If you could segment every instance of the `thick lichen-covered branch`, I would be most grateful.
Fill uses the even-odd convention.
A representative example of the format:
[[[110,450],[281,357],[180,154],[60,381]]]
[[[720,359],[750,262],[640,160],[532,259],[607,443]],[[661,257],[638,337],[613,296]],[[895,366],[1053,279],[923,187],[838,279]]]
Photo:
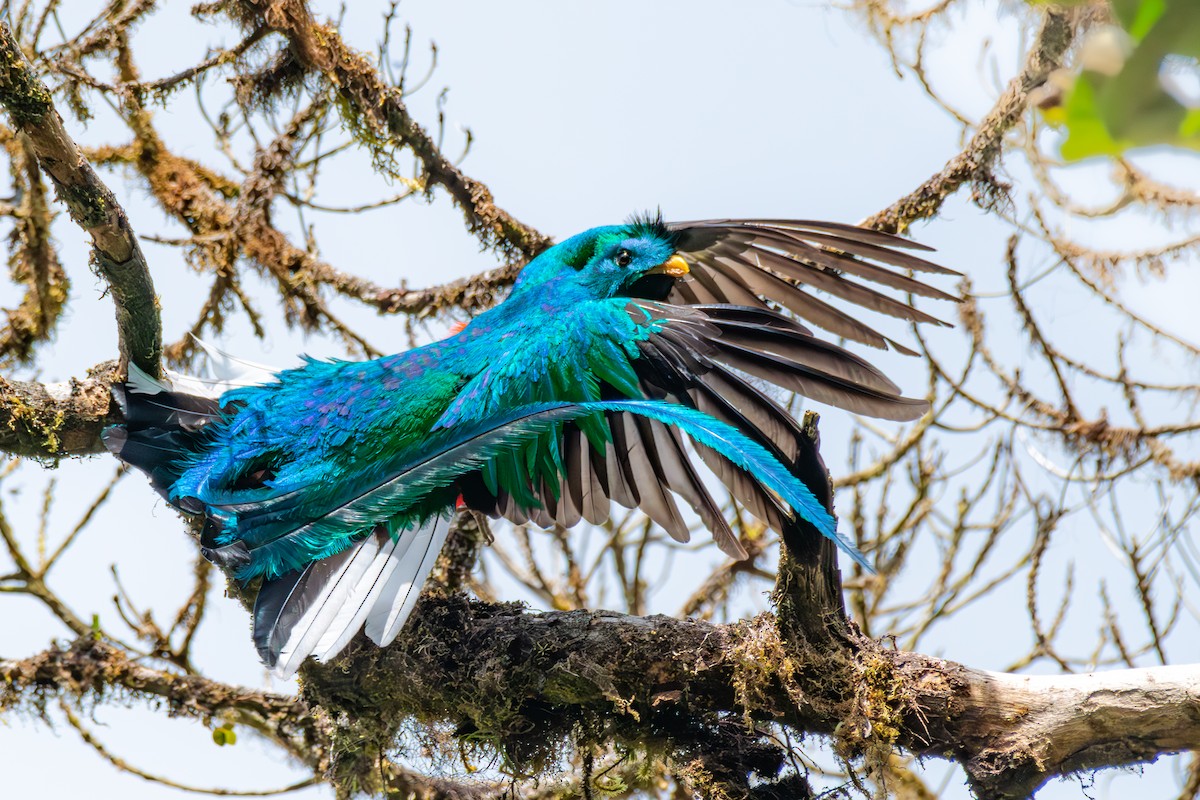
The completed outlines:
[[[1097,766],[1135,763],[1200,742],[1200,666],[1033,678],[977,671],[943,659],[882,648],[871,640],[850,638],[839,652],[783,640],[771,614],[726,626],[660,616],[636,617],[609,612],[526,613],[516,606],[475,603],[453,597],[428,601],[403,641],[383,651],[365,645],[339,664],[306,669],[305,696],[312,703],[345,711],[347,719],[372,721],[355,728],[362,741],[389,741],[401,719],[411,716],[453,724],[460,735],[495,744],[517,770],[534,770],[547,762],[576,730],[597,726],[616,742],[676,752],[695,746],[725,715],[784,724],[795,731],[833,735],[836,747],[847,756],[868,755],[873,748],[899,746],[921,755],[957,758],[964,766],[980,797],[1023,797],[1051,776]]]
[[[301,699],[227,684],[199,675],[185,675],[149,666],[131,658],[126,651],[91,636],[81,638],[68,647],[55,647],[21,660],[0,660],[0,716],[11,709],[46,714],[51,698],[88,704],[115,697],[125,701],[135,699],[165,705],[170,714],[228,727],[250,729],[278,745],[321,779],[329,768],[333,731],[327,718],[317,714]],[[502,788],[484,782],[466,783],[428,777],[383,760],[374,766],[391,789],[421,800],[472,800],[499,796]]]
[[[117,375],[117,362],[108,362],[89,370],[88,377],[55,384],[8,380],[0,377],[0,451],[13,455],[45,459],[102,452],[101,432],[105,426],[117,420],[112,415],[110,388]]]
[[[0,710],[24,704],[36,704],[48,696],[84,697],[113,693],[168,701],[175,714],[207,720],[218,718],[226,719],[291,742],[289,749],[302,753],[316,735],[315,724],[300,701],[293,698],[231,686],[199,676],[182,675],[144,665],[132,659],[122,650],[99,640],[83,638],[66,648],[53,648],[23,660],[0,660]]]
[[[151,375],[159,375],[161,352],[161,324],[151,276],[136,236],[125,213],[113,194],[99,178],[66,130],[47,89],[32,70],[10,28],[0,22],[0,104],[4,105],[17,131],[26,135],[41,166],[54,182],[60,199],[66,206],[73,220],[90,235],[93,243],[93,264],[107,283],[115,305],[122,361],[129,361]]]
[[[122,651],[92,637],[21,660],[0,660],[0,709],[39,709],[48,697],[97,698],[112,694],[166,701],[174,714],[246,726],[281,744],[301,761],[336,776],[385,781],[429,797],[481,796],[478,787],[422,778],[378,761],[406,717],[452,724],[461,738],[499,748],[513,770],[536,770],[584,730],[631,747],[701,760],[724,741],[744,750],[758,738],[753,720],[780,724],[796,732],[829,734],[845,757],[868,755],[871,748],[901,746],[919,755],[956,758],[965,766],[974,791],[982,798],[1023,798],[1052,776],[1102,766],[1137,763],[1194,746],[1200,739],[1200,664],[1082,675],[1026,677],[986,672],[920,654],[885,649],[870,640],[856,639],[837,656],[784,642],[771,615],[724,626],[660,616],[637,617],[608,612],[526,612],[517,606],[477,603],[454,597],[425,600],[413,626],[397,644],[383,651],[363,644],[339,664],[307,667],[302,698],[291,698],[165,671],[133,661]],[[731,716],[741,731],[735,738],[717,736]],[[761,780],[775,780],[769,758],[758,761]],[[356,743],[350,750],[335,747],[339,741]],[[318,705],[334,714],[313,714]]]

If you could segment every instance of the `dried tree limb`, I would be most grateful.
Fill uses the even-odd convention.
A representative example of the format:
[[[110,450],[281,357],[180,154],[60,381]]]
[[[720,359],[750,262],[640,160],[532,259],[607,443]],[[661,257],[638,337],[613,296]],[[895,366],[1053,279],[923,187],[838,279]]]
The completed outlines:
[[[147,666],[130,658],[122,649],[88,636],[65,648],[54,647],[26,659],[0,660],[0,714],[15,708],[44,712],[47,700],[96,698],[116,692],[126,696],[167,703],[172,716],[186,716],[207,724],[215,721],[248,728],[273,741],[314,772],[314,776],[324,779],[330,766],[333,737],[337,735],[326,717],[315,715],[303,699],[224,684],[202,676],[180,674]],[[374,772],[385,776],[388,786],[402,792],[403,796],[425,800],[472,800],[500,796],[504,788],[487,782],[465,782],[427,777],[387,761],[373,764]]]
[[[133,146],[97,151],[96,160],[109,163],[128,163],[140,172],[162,207],[193,232],[196,249],[216,255],[207,256],[222,269],[233,269],[224,253],[241,237],[259,239],[241,244],[248,258],[259,259],[274,259],[281,267],[383,313],[428,316],[453,308],[479,312],[495,304],[499,292],[513,283],[520,267],[511,263],[472,276],[421,289],[385,287],[360,276],[344,272],[293,243],[273,225],[235,225],[236,204],[226,201],[213,185],[226,180],[204,170],[201,165],[170,152],[153,127],[149,113],[133,100],[124,107],[136,138]],[[241,188],[229,180],[230,193]]]
[[[317,330],[322,323],[369,358],[383,355],[335,317],[319,294],[304,279],[303,266],[318,263],[309,254],[299,252],[271,222],[270,207],[274,198],[281,190],[294,163],[295,149],[302,130],[323,113],[326,102],[319,98],[296,113],[271,143],[256,154],[253,166],[242,186],[233,215],[235,241],[239,242],[245,256],[253,262],[261,265],[275,277],[288,304],[288,315],[297,317],[305,328]],[[293,305],[300,307],[296,312],[292,310]]]
[[[976,200],[982,204],[994,203],[1003,191],[991,172],[1003,150],[1005,134],[1019,121],[1029,106],[1030,91],[1043,84],[1049,73],[1061,66],[1062,60],[1073,39],[1077,11],[1052,7],[1044,12],[1043,20],[1022,70],[1010,83],[996,104],[981,122],[965,149],[953,158],[937,173],[912,192],[881,211],[862,221],[861,225],[889,232],[903,232],[914,222],[934,216],[947,198],[968,182],[976,187]]]
[[[154,80],[122,85],[122,89],[141,93],[150,92],[162,92],[190,84],[198,76],[214,68],[235,62],[242,55],[261,40],[266,32],[262,30],[252,30],[241,42],[230,48],[221,50],[198,63],[175,74]]]
[[[156,9],[156,0],[135,0],[113,8],[113,13],[103,12],[84,28],[80,36],[66,43],[61,49],[69,53],[73,59],[78,60],[86,56],[96,54],[112,48],[120,35]]]
[[[446,308],[455,307],[470,311],[486,309],[496,302],[499,291],[511,285],[520,269],[512,264],[499,267],[468,277],[421,289],[379,289],[370,299],[383,313],[400,313],[423,316],[436,313]]]
[[[172,779],[143,770],[115,754],[88,728],[65,700],[59,699],[60,710],[66,717],[69,724],[77,731],[84,743],[88,745],[101,757],[117,769],[148,781],[192,794],[225,797],[274,797],[312,786],[319,782],[314,776],[279,788],[263,790],[242,790],[205,788],[181,783]]]
[[[8,153],[12,169],[14,198],[17,204],[12,210],[14,225],[9,238],[9,271],[14,282],[26,286],[24,297],[17,308],[2,310],[8,319],[0,338],[0,359],[26,362],[32,359],[36,345],[52,335],[66,305],[69,283],[51,238],[51,225],[54,215],[51,210],[45,183],[27,135],[14,135],[6,129],[0,132],[0,139]]]
[[[1051,775],[1154,760],[1160,754],[1200,749],[1200,663],[1099,673],[1047,676],[1028,676],[962,669],[968,681],[969,698],[957,728],[971,739],[963,744],[964,765],[978,795],[990,798],[1026,798]]]
[[[286,746],[296,755],[304,755],[318,735],[315,722],[299,699],[230,686],[199,676],[187,676],[146,666],[131,660],[124,651],[102,641],[84,637],[65,649],[55,647],[23,660],[0,660],[0,710],[46,695],[81,697],[89,693],[100,693],[117,689],[139,696],[167,699],[175,713],[207,721],[216,718],[226,719],[252,728]]]

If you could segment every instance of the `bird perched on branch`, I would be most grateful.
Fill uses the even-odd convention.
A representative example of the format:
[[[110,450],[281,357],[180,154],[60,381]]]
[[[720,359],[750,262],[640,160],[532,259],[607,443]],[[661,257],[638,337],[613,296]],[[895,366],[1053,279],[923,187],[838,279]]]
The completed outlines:
[[[203,518],[202,552],[242,581],[262,579],[254,611],[254,639],[263,661],[282,675],[292,674],[309,654],[329,660],[362,628],[380,646],[391,642],[402,627],[447,535],[455,503],[514,521],[569,525],[606,520],[611,502],[639,508],[677,540],[689,538],[676,498],[682,499],[708,527],[722,551],[736,559],[747,555],[698,472],[693,454],[727,486],[733,497],[795,547],[824,535],[869,570],[867,559],[836,528],[818,455],[791,415],[759,386],[763,381],[851,412],[893,420],[913,420],[927,411],[927,401],[902,397],[897,386],[863,358],[815,336],[797,317],[855,343],[905,349],[810,290],[913,323],[940,321],[875,287],[948,300],[953,297],[911,277],[908,272],[955,274],[912,253],[928,248],[894,236],[834,223],[774,220],[723,220],[671,223],[648,217],[584,232],[547,249],[524,267],[507,299],[450,337],[406,352],[366,362],[316,361],[283,372],[251,371],[224,392],[180,375],[157,381],[135,371],[116,391],[126,421],[105,431],[105,443],[120,459],[146,472],[155,488],[183,513]]]

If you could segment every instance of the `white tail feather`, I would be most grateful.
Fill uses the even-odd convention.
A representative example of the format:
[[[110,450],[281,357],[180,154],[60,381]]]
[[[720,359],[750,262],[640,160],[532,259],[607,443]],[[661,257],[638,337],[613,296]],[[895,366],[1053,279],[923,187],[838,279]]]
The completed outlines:
[[[268,366],[236,357],[197,337],[193,337],[194,341],[208,355],[208,367],[216,384],[222,384],[226,389],[230,388],[262,384],[272,381],[279,370]]]
[[[152,377],[131,361],[128,366],[128,373],[126,383],[130,391],[139,394],[152,395],[171,390],[172,386],[169,380],[160,380]]]
[[[423,586],[446,540],[450,526],[450,518],[438,516],[421,529],[410,534],[414,541],[387,582],[366,620],[366,632],[369,638],[381,647],[390,644],[397,636],[414,608]]]
[[[212,377],[193,376],[163,368],[163,378],[155,379],[133,364],[129,364],[127,384],[131,392],[141,394],[155,394],[166,391],[180,391],[197,396],[216,399],[230,389],[267,383],[274,380],[278,370],[267,366],[237,358],[194,336],[195,343],[207,354],[207,368]]]
[[[372,563],[364,575],[360,578],[356,589],[343,605],[339,613],[330,623],[326,632],[313,648],[313,654],[319,661],[326,661],[337,655],[349,642],[361,627],[385,590],[390,579],[418,539],[420,531],[404,531],[394,541],[385,533],[373,534],[380,538],[381,546]]]
[[[273,669],[275,674],[283,678],[292,676],[310,654],[322,661],[328,661],[342,651],[365,622],[368,636],[381,647],[394,640],[412,611],[449,531],[450,518],[440,516],[430,520],[418,530],[402,531],[394,542],[384,531],[373,533],[355,546],[322,562],[333,567],[303,614],[289,632]]]
[[[294,674],[304,660],[314,652],[316,646],[351,595],[372,563],[379,548],[378,537],[368,536],[356,546],[329,558],[346,562],[336,569],[320,587],[317,597],[311,602],[303,615],[292,628],[277,660],[273,671],[281,677],[289,677]]]

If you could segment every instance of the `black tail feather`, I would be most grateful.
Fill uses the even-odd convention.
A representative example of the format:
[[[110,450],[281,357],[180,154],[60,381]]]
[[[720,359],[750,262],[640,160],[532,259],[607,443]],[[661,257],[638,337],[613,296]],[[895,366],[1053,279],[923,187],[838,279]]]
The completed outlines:
[[[107,449],[122,461],[144,472],[155,490],[165,497],[183,470],[186,455],[197,452],[207,437],[205,425],[221,413],[218,400],[168,390],[147,392],[128,384],[116,384],[112,391],[125,419],[123,424],[107,427],[101,435]]]

